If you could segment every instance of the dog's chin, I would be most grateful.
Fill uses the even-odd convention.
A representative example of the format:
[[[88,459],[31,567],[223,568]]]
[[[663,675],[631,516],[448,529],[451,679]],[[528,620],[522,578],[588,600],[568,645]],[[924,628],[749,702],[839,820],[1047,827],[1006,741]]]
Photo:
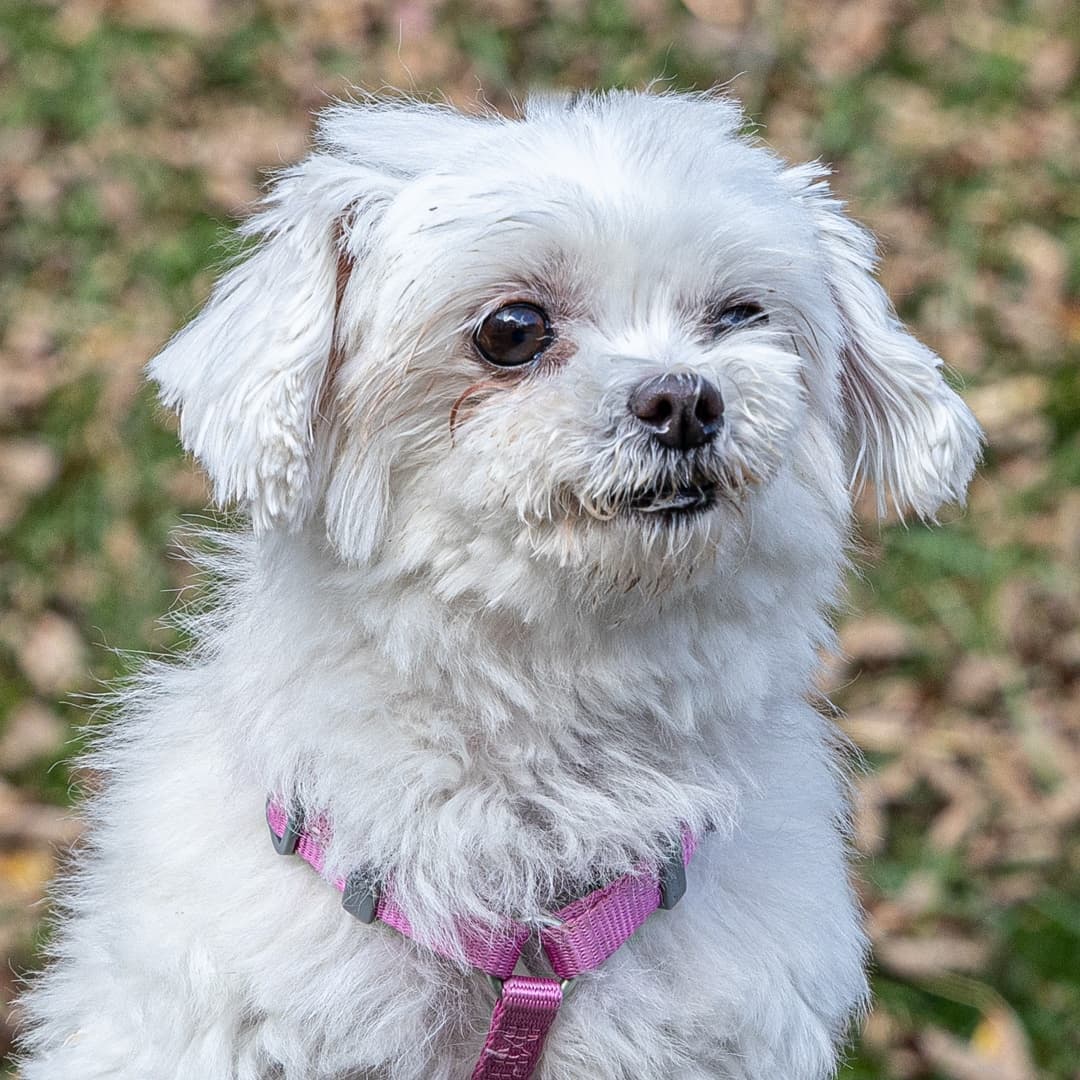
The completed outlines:
[[[583,494],[559,500],[564,511],[558,518],[532,522],[529,531],[533,555],[576,575],[583,574],[588,584],[587,594],[598,599],[609,593],[643,592],[652,596],[691,581],[717,565],[717,557],[727,541],[738,547],[743,533],[743,517],[719,484],[701,480],[685,484],[664,484],[622,489],[602,501]]]

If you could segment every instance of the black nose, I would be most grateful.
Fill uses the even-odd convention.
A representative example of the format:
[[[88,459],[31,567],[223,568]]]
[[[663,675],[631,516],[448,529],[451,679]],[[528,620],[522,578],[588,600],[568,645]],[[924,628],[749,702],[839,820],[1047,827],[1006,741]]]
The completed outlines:
[[[676,372],[650,378],[636,386],[629,398],[629,410],[651,431],[653,438],[665,446],[684,451],[707,444],[715,437],[721,426],[724,407],[722,398],[716,387],[697,375]]]

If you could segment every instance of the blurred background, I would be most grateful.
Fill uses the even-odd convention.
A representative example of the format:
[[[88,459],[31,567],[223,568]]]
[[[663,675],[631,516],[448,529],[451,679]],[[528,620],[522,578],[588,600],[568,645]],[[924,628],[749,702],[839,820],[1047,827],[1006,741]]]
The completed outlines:
[[[261,171],[302,155],[313,110],[354,86],[436,92],[466,108],[484,100],[506,109],[531,86],[640,86],[658,75],[679,89],[728,82],[767,142],[792,159],[822,157],[836,168],[835,186],[883,242],[882,280],[917,333],[944,356],[988,433],[990,449],[966,510],[937,531],[862,521],[863,549],[842,624],[843,654],[823,676],[869,766],[856,782],[859,871],[876,951],[876,1008],[851,1053],[844,1078],[1080,1079],[1080,280],[1080,21],[1068,0],[371,0],[0,0],[0,1062],[9,1047],[16,973],[34,966],[47,884],[78,835],[67,759],[79,750],[90,715],[68,703],[124,670],[122,651],[162,651],[176,642],[157,620],[192,573],[169,542],[176,525],[208,504],[202,477],[178,453],[173,427],[142,383],[141,366],[204,298],[226,251],[227,231],[258,194]]]

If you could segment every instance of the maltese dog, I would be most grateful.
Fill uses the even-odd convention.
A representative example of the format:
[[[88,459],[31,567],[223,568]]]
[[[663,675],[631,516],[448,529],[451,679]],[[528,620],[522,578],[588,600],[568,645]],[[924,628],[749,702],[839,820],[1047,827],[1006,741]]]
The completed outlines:
[[[718,95],[612,93],[535,100],[515,119],[405,102],[337,105],[321,115],[315,153],[279,176],[242,233],[259,241],[219,282],[205,308],[149,365],[219,503],[242,506],[251,528],[223,538],[213,559],[222,587],[183,661],[152,664],[130,689],[94,760],[108,780],[90,806],[89,840],[61,894],[51,964],[27,991],[24,1080],[811,1080],[833,1075],[849,1026],[867,1005],[866,942],[848,868],[845,748],[814,696],[815,675],[842,587],[855,493],[872,483],[879,504],[932,520],[941,504],[963,500],[981,445],[975,418],[942,378],[940,359],[905,332],[874,276],[874,243],[830,193],[820,165],[788,166],[742,133],[739,107]]]

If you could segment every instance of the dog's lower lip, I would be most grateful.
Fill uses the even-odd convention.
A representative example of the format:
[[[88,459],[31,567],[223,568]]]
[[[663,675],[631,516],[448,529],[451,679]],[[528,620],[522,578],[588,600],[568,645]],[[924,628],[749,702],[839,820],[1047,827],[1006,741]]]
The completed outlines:
[[[642,492],[631,500],[629,506],[635,512],[649,514],[678,515],[693,513],[707,509],[712,505],[715,494],[715,487],[709,483],[701,485],[689,485],[669,490],[654,490]]]

